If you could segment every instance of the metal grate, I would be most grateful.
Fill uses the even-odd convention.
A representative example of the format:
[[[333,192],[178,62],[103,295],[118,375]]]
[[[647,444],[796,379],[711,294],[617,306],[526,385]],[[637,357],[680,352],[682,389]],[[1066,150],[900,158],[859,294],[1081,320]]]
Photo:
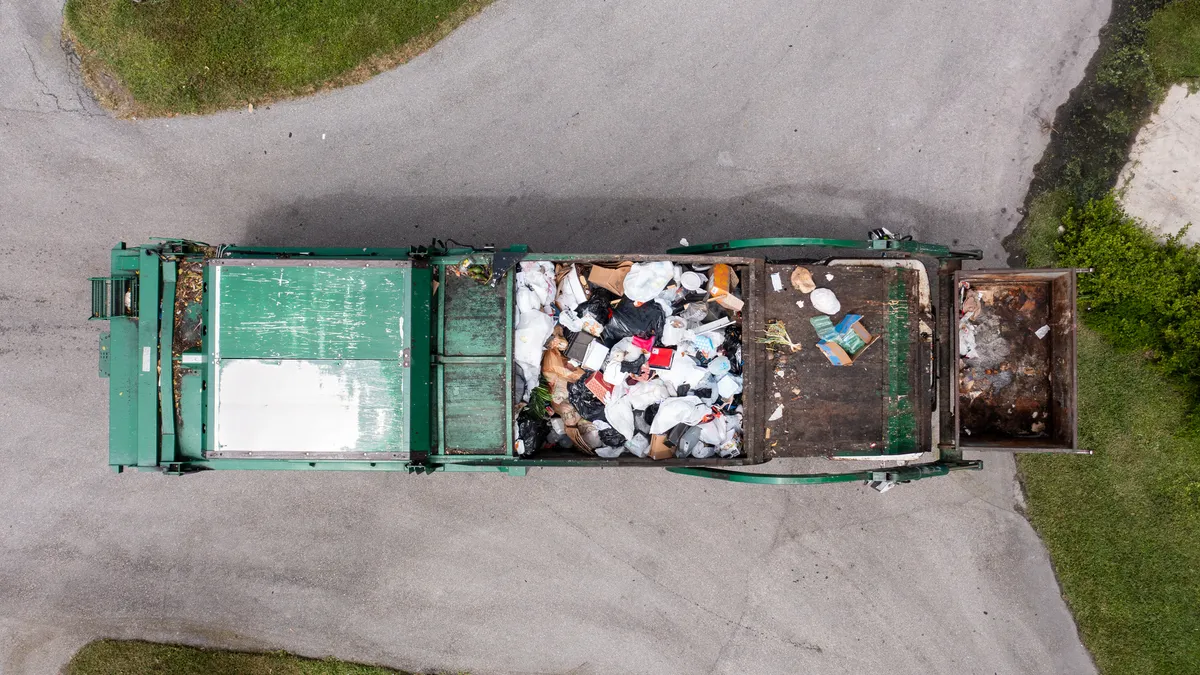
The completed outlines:
[[[138,281],[136,277],[103,277],[101,278],[91,278],[91,303],[92,307],[90,319],[97,320],[109,319],[115,316],[137,316],[139,304],[138,298],[139,294]]]

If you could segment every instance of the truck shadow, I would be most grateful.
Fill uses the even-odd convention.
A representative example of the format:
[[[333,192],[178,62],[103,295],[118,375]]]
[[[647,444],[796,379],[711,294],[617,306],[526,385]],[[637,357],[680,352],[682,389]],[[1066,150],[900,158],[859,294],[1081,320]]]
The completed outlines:
[[[536,251],[617,252],[654,252],[678,245],[682,237],[694,244],[752,237],[791,236],[866,239],[870,228],[883,227],[927,241],[957,245],[960,235],[968,245],[974,230],[981,229],[978,214],[948,213],[908,200],[838,190],[836,196],[824,200],[819,188],[799,198],[772,191],[749,193],[728,199],[591,197],[553,198],[537,195],[501,197],[449,196],[379,196],[342,192],[271,205],[254,215],[247,224],[245,238],[238,244],[375,247],[427,244],[435,238],[475,245],[527,244]],[[816,212],[797,210],[821,201]]]

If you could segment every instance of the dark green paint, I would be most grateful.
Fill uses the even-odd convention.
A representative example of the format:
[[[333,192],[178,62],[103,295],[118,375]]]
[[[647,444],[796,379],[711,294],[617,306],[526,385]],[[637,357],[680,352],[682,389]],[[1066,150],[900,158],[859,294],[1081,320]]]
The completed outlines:
[[[345,359],[399,359],[402,348],[401,321],[410,329],[410,270],[404,268],[240,266],[231,265],[216,268],[219,310],[218,325],[219,355],[224,358]]]

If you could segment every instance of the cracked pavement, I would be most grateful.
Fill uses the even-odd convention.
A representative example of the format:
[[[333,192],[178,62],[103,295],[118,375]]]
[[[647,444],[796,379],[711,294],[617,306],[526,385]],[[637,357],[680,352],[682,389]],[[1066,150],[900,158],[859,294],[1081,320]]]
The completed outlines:
[[[880,224],[931,241],[982,247],[996,266],[1047,138],[1042,127],[1081,76],[1109,7],[1098,0],[953,5],[752,0],[732,6],[656,2],[571,5],[540,0],[500,0],[422,57],[359,86],[260,109],[196,118],[114,121],[89,98],[60,39],[61,5],[51,0],[0,1],[0,475],[0,673],[53,673],[89,638],[108,636],[326,655],[409,668],[494,673],[1094,673],[1062,600],[1044,548],[1018,510],[1012,458],[988,455],[986,471],[909,484],[881,496],[858,485],[795,488],[726,484],[646,470],[536,470],[528,477],[218,472],[183,478],[106,471],[106,383],[96,377],[98,324],[88,324],[88,276],[105,274],[113,243],[179,235],[213,242],[401,245],[449,237],[564,251],[654,251],[677,242],[786,234],[858,238]]]

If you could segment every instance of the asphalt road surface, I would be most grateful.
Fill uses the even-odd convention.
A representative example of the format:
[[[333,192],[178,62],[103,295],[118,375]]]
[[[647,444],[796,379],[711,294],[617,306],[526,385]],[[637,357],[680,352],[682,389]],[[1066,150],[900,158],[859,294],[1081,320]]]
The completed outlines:
[[[54,0],[0,3],[0,672],[53,673],[85,640],[108,636],[326,655],[411,668],[492,673],[1074,673],[1094,671],[1057,588],[1045,549],[1018,510],[1011,458],[989,456],[987,471],[916,483],[881,495],[857,485],[787,488],[723,484],[651,470],[536,470],[527,477],[329,473],[213,473],[182,478],[106,470],[106,383],[96,376],[98,324],[88,323],[88,276],[106,274],[113,243],[173,235],[214,242],[402,245],[444,236],[467,242],[528,243],[541,250],[655,251],[688,237],[693,243],[749,235],[861,236],[879,224],[931,241],[980,246],[997,266],[1046,136],[1043,126],[1081,76],[1109,7],[1100,0],[992,2],[983,4],[747,0],[740,3],[499,1],[418,60],[357,87],[269,107],[196,119],[112,120],[89,99],[60,43],[61,8]]]

